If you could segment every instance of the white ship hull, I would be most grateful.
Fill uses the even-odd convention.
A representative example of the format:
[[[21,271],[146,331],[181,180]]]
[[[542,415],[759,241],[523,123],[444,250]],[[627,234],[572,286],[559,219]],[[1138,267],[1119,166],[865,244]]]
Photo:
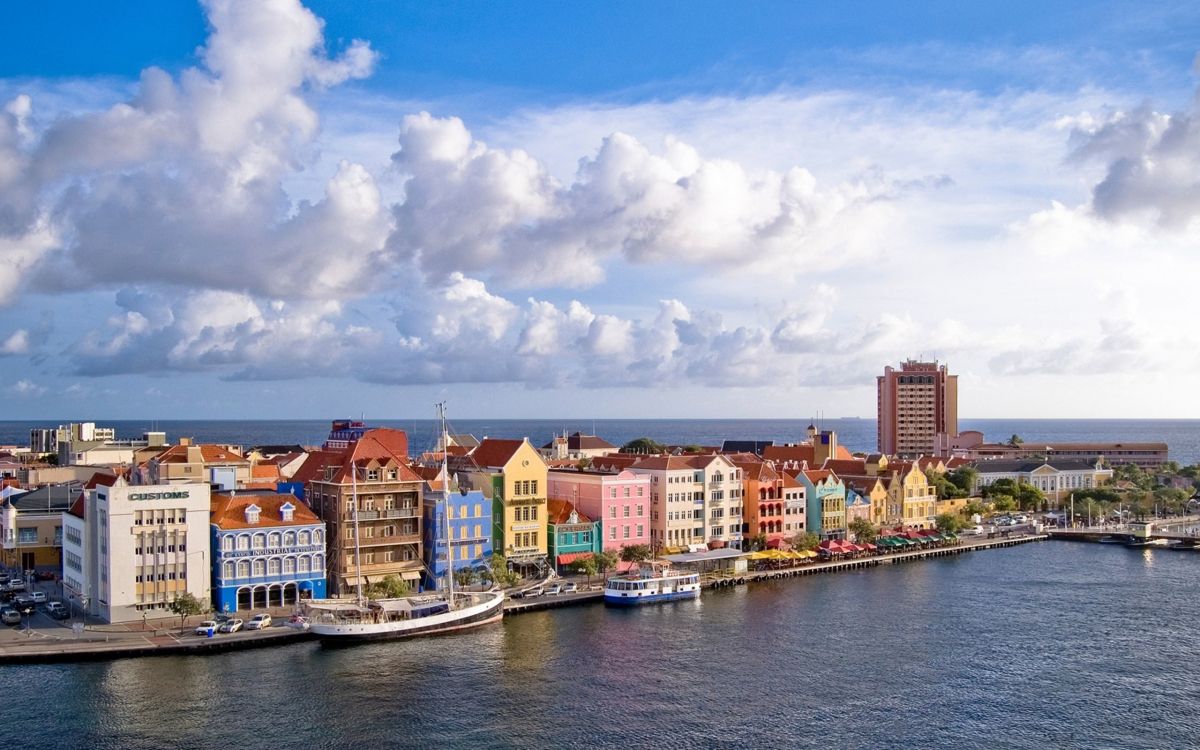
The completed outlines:
[[[478,627],[500,621],[503,615],[503,594],[496,592],[470,594],[457,594],[456,600],[468,599],[469,603],[456,609],[441,613],[409,619],[401,619],[379,622],[367,617],[351,617],[339,616],[336,609],[322,610],[319,604],[313,606],[314,615],[308,631],[317,635],[324,645],[348,644],[365,641],[400,639],[447,633]]]

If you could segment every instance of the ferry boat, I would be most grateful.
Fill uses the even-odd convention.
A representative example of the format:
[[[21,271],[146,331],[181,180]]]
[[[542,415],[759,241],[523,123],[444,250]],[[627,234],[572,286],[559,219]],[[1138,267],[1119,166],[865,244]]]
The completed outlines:
[[[324,645],[341,645],[374,640],[400,639],[459,631],[500,621],[503,616],[503,593],[497,590],[482,592],[454,592],[453,566],[448,563],[445,593],[367,600],[363,596],[360,574],[357,595],[354,600],[320,600],[307,603],[305,609],[308,620],[307,630],[318,637]],[[353,491],[355,558],[356,571],[361,570],[358,531],[356,469],[352,474]],[[448,445],[444,404],[437,404],[441,421],[443,446]],[[447,477],[445,451],[443,451],[442,477]],[[449,526],[446,522],[446,549],[450,550]],[[448,493],[443,502],[448,504]]]
[[[672,572],[667,563],[642,563],[638,570],[628,573],[611,577],[606,580],[603,596],[605,604],[612,606],[629,606],[679,600],[695,599],[700,596],[701,588],[699,575],[695,573]]]

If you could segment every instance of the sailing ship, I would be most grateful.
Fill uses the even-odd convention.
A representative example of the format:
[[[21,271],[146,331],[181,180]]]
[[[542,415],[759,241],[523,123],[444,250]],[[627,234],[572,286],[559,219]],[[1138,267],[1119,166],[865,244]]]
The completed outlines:
[[[306,607],[309,619],[308,631],[319,637],[323,645],[342,645],[367,641],[400,639],[453,632],[477,627],[500,621],[503,615],[503,593],[497,590],[482,592],[454,592],[453,563],[448,509],[450,493],[449,478],[445,447],[448,443],[444,404],[437,404],[442,432],[442,516],[446,543],[446,592],[382,599],[365,599],[359,574],[356,599],[343,601],[327,600],[310,602]],[[352,472],[352,499],[356,575],[361,572],[358,520],[357,469]]]
[[[652,603],[699,598],[701,590],[699,575],[694,573],[672,571],[666,562],[643,562],[636,571],[607,578],[603,595],[605,604],[613,606],[633,606]]]

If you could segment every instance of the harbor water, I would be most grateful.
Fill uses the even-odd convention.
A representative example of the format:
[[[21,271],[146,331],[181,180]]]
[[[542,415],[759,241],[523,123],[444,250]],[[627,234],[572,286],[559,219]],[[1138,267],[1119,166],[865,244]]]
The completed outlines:
[[[146,658],[103,663],[5,667],[0,736],[6,746],[46,748],[509,748],[898,747],[1013,748],[1175,748],[1195,746],[1200,735],[1200,685],[1193,670],[1200,652],[1200,554],[1052,541],[843,574],[789,579],[708,593],[701,600],[616,611],[596,605],[511,616],[498,626],[454,636],[326,651],[314,643],[214,656]]]

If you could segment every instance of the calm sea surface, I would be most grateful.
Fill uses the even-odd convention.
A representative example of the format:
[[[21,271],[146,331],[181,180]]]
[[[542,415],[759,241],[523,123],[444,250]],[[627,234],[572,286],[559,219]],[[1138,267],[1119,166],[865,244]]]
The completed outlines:
[[[794,442],[805,438],[808,420],[453,420],[452,427],[455,431],[495,437],[529,437],[537,446],[547,443],[555,433],[580,431],[599,435],[617,446],[644,435],[671,444],[719,445],[723,439],[757,439]],[[1113,442],[1167,442],[1173,459],[1188,464],[1200,461],[1200,420],[961,420],[960,430],[980,429],[990,441],[1007,441],[1012,434],[1019,434],[1027,443],[1087,440]],[[275,443],[321,444],[329,430],[329,420],[193,421],[103,421],[103,425],[115,427],[120,438],[137,438],[147,429],[164,430],[172,441],[183,435],[202,441],[229,443],[249,446]],[[870,419],[824,420],[823,427],[837,430],[840,442],[852,451],[873,451],[876,447],[875,421]],[[433,420],[368,420],[369,425],[401,428],[409,432],[411,449],[418,452],[434,445],[438,428]],[[0,443],[27,444],[31,427],[54,427],[58,421],[0,421]]]
[[[217,656],[156,658],[94,664],[4,667],[0,738],[3,747],[148,749],[169,748],[654,748],[1186,748],[1200,744],[1200,685],[1195,670],[1200,654],[1200,553],[1137,550],[1056,541],[873,570],[782,581],[705,595],[700,601],[619,611],[593,606],[516,616],[495,627],[456,636],[328,651],[313,643]]]

